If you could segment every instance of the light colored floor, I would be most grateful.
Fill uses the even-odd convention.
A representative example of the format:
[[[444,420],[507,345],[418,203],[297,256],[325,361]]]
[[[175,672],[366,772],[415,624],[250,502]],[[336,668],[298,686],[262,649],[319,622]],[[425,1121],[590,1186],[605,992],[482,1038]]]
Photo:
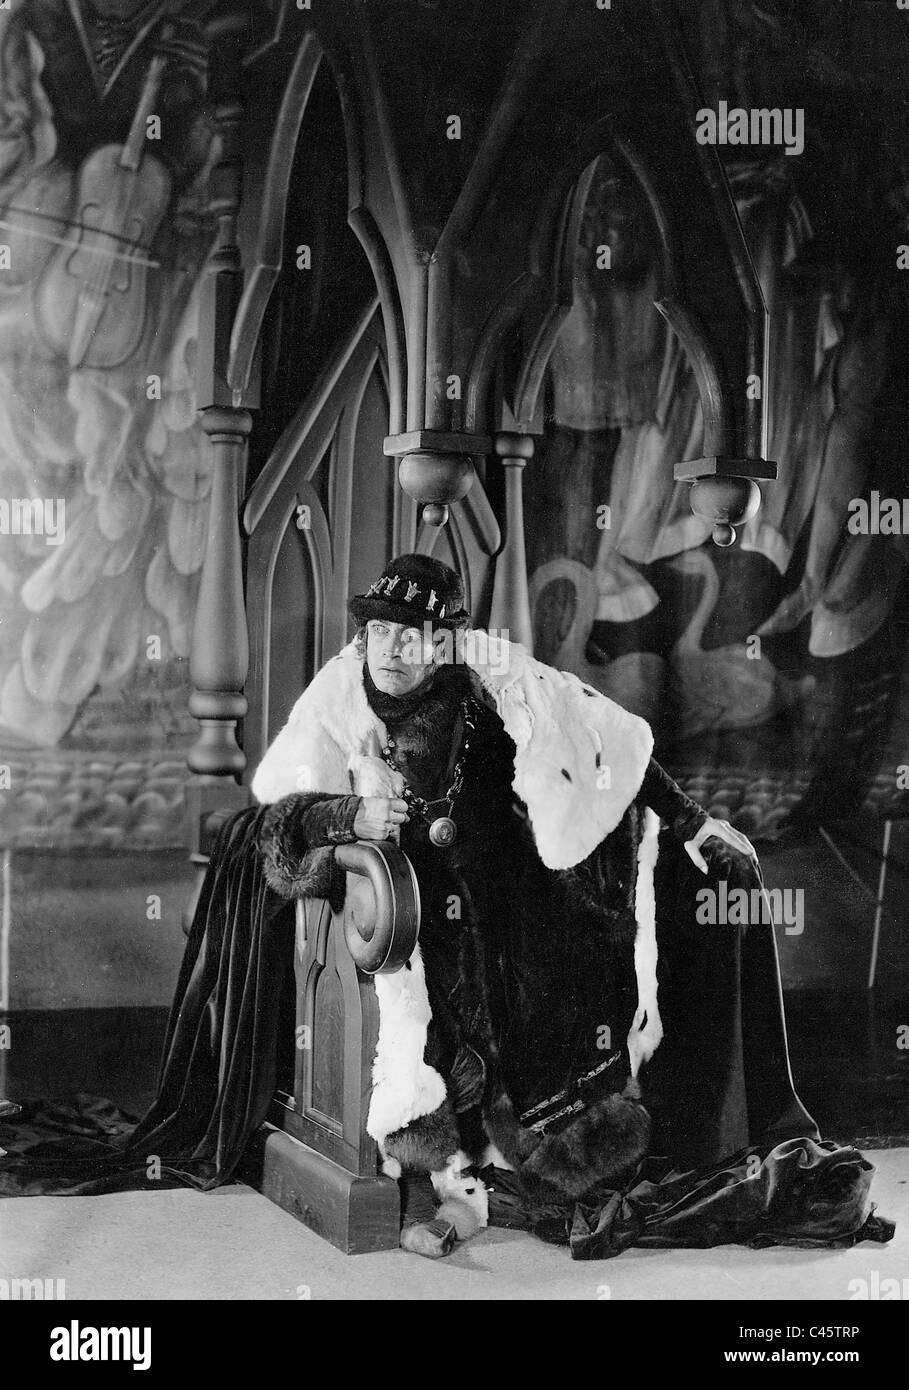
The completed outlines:
[[[850,1280],[863,1279],[878,1290],[882,1279],[895,1279],[909,1293],[909,1149],[890,1149],[869,1154],[877,1170],[873,1193],[879,1212],[897,1221],[897,1235],[888,1246],[866,1243],[848,1250],[749,1249],[729,1246],[707,1251],[630,1251],[610,1261],[573,1262],[564,1248],[550,1247],[523,1233],[491,1229],[465,1244],[437,1263],[401,1252],[345,1257],[254,1191],[237,1186],[206,1195],[184,1190],[77,1198],[0,1199],[0,1279],[64,1279],[67,1299],[245,1299],[470,1300],[683,1299],[851,1300]]]

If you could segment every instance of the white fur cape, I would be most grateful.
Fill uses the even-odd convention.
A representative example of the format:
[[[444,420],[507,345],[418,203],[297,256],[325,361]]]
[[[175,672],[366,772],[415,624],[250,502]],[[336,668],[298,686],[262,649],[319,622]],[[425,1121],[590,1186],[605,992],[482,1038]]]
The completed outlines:
[[[549,869],[567,869],[583,861],[617,825],[640,788],[654,744],[649,725],[577,678],[537,662],[520,645],[471,630],[457,651],[478,676],[516,747],[514,790],[526,806],[539,855]],[[376,753],[386,739],[385,727],[368,705],[362,677],[363,661],[352,642],[320,670],[295,704],[288,720],[267,751],[252,780],[252,792],[261,803],[273,802],[293,792],[315,791],[376,796],[400,795],[402,780]],[[367,1131],[381,1144],[388,1133],[439,1107],[447,1092],[441,1075],[422,1061],[430,1012],[419,946],[408,969],[374,977],[381,1012]],[[628,1041],[633,1073],[653,1053],[662,1035],[656,999],[656,946],[653,872],[656,859],[657,817],[649,810],[638,856],[635,960],[639,1003]]]

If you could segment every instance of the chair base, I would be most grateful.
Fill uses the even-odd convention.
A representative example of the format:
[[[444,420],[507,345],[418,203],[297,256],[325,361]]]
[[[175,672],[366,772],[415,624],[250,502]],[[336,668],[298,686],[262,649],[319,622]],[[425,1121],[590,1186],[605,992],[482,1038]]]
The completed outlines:
[[[357,1176],[267,1122],[257,1131],[249,1145],[239,1177],[347,1255],[398,1249],[401,1221],[399,1188],[395,1181],[385,1176]]]

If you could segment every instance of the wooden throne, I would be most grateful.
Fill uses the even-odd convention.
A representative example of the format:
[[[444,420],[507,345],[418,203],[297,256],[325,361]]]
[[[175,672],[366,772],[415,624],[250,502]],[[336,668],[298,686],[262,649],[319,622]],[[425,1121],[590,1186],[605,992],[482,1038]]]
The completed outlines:
[[[379,1174],[377,1146],[367,1131],[372,1065],[378,1033],[378,1003],[372,975],[401,968],[414,949],[419,932],[419,890],[408,858],[396,845],[359,843],[337,848],[336,861],[348,873],[344,910],[336,914],[322,898],[297,902],[294,959],[296,1011],[293,1076],[279,1083],[268,1120],[250,1146],[243,1175],[261,1192],[346,1253],[361,1253],[398,1247],[400,1210],[398,1182]]]

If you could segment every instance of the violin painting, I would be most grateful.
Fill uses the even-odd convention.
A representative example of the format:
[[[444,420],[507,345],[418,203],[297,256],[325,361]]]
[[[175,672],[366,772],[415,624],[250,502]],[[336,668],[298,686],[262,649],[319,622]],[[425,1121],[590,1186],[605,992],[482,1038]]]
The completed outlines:
[[[18,0],[9,11],[0,4],[0,497],[48,496],[65,500],[66,530],[61,545],[37,549],[32,536],[3,537],[0,576],[6,598],[0,659],[0,743],[56,748],[65,737],[81,748],[86,724],[110,726],[134,697],[120,692],[141,688],[142,730],[165,723],[171,741],[182,719],[184,666],[206,534],[210,467],[195,405],[193,365],[198,326],[198,289],[216,228],[208,181],[215,156],[215,122],[205,95],[211,41],[205,18],[219,0]],[[160,660],[143,664],[143,633],[161,637]]]
[[[87,157],[79,170],[68,233],[47,264],[35,290],[36,327],[47,347],[67,359],[71,367],[110,368],[124,363],[138,347],[145,326],[147,273],[155,264],[148,252],[171,196],[171,176],[163,163],[146,151],[146,126],[162,80],[167,58],[157,54],[151,61],[126,144],[101,146]]]

